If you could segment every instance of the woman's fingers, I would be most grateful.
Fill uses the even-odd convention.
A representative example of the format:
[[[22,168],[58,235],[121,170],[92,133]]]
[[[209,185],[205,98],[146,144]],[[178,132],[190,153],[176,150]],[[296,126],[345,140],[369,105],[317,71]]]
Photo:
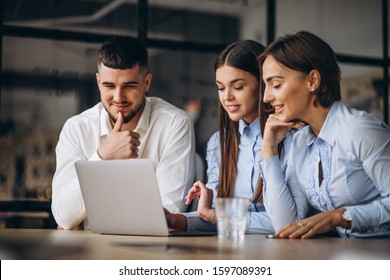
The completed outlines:
[[[195,182],[188,192],[187,196],[185,197],[186,201],[186,205],[189,205],[194,198],[197,197],[199,199],[201,195],[201,190],[200,185],[205,185],[200,181],[196,181],[198,182]]]

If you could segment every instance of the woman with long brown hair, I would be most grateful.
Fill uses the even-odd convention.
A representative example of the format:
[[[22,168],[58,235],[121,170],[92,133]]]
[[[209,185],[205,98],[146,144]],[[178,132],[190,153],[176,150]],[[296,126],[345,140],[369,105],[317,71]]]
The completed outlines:
[[[187,205],[195,198],[199,198],[197,212],[181,214],[171,214],[167,212],[167,221],[170,228],[190,231],[201,230],[216,230],[216,213],[214,207],[214,201],[216,197],[238,197],[245,198],[251,201],[246,221],[246,231],[269,233],[275,231],[263,205],[262,190],[262,182],[259,178],[259,170],[258,163],[261,159],[261,147],[262,143],[261,126],[265,121],[267,116],[265,112],[259,115],[260,92],[260,72],[257,58],[265,48],[257,42],[249,40],[245,40],[228,45],[220,54],[215,62],[216,84],[218,89],[219,101],[218,109],[219,117],[219,131],[212,135],[207,146],[207,175],[208,179],[207,186],[200,181],[196,182],[190,190],[186,199]]]

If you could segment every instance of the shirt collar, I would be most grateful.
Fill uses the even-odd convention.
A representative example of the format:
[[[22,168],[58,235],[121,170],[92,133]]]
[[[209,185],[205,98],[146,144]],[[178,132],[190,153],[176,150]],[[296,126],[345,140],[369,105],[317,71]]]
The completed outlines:
[[[110,121],[108,112],[105,109],[102,103],[101,102],[100,119],[100,136],[109,135],[112,129],[111,123]]]
[[[322,139],[325,142],[332,146],[334,145],[335,141],[336,134],[334,132],[334,127],[337,123],[337,111],[340,105],[340,102],[336,101],[335,101],[332,105],[330,110],[329,111],[324,123],[318,136],[318,139]],[[307,144],[308,146],[314,143],[317,139],[316,135],[315,135],[311,129],[307,130],[309,131],[307,139]]]
[[[140,140],[144,136],[148,128],[150,123],[151,111],[151,105],[149,99],[145,97],[145,105],[142,113],[135,129],[133,130],[136,132],[140,134]]]
[[[239,131],[240,135],[243,135],[245,127],[249,127],[252,132],[252,133],[255,137],[259,135],[260,133],[260,127],[259,118],[256,118],[250,125],[246,124],[246,122],[242,119],[239,120]]]

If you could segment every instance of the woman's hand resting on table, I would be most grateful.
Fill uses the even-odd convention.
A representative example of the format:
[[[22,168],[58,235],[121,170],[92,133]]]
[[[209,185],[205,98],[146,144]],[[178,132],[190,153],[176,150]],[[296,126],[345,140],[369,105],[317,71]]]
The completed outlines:
[[[344,208],[337,209],[320,213],[299,221],[288,224],[276,232],[275,235],[281,238],[301,238],[303,239],[312,237],[319,234],[327,233],[331,231],[336,227],[350,228],[351,226],[350,221],[345,220],[342,215],[345,210]]]

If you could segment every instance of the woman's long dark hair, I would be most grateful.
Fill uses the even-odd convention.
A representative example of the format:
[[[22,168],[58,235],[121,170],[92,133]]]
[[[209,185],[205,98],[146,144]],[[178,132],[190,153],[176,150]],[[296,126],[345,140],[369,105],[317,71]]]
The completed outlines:
[[[218,197],[233,197],[234,191],[234,186],[236,181],[238,154],[238,150],[240,138],[237,121],[232,121],[220,102],[219,101],[218,108],[220,141],[221,165],[219,174]],[[258,64],[257,57],[264,51],[265,47],[259,43],[251,40],[244,40],[232,44],[226,47],[219,55],[215,62],[215,70],[225,65],[231,66],[247,72],[256,77],[260,85],[260,69]],[[254,203],[262,201],[262,182],[260,179],[256,192],[253,198]],[[260,122],[261,126],[265,121],[266,117],[260,116]]]

